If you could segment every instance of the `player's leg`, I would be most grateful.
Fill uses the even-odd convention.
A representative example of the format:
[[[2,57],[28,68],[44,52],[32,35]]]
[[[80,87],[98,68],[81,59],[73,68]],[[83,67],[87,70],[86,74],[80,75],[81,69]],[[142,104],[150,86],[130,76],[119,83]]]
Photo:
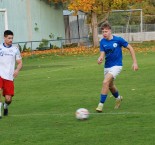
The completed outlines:
[[[114,109],[118,109],[120,107],[123,97],[119,95],[118,89],[116,87],[114,83],[114,82],[113,80],[110,84],[109,89],[112,94],[116,99],[115,105]]]
[[[109,86],[111,82],[113,79],[113,75],[109,73],[108,72],[105,76],[105,79],[104,79],[102,88],[100,97],[100,101],[97,108],[96,109],[97,112],[102,112],[104,103],[105,103],[107,96],[107,95],[109,91]]]
[[[118,109],[120,107],[122,99],[123,99],[123,97],[119,95],[119,94],[118,90],[114,83],[114,79],[116,79],[116,78],[120,73],[122,69],[122,66],[114,66],[111,70],[111,72],[110,72],[113,76],[114,78],[111,82],[109,86],[109,90],[110,90],[112,94],[116,99],[115,107],[113,108]]]
[[[120,96],[117,88],[114,83],[114,79],[113,82],[112,80],[109,86],[109,89],[112,94],[116,99],[120,99]]]
[[[2,91],[3,85],[3,80],[0,76],[0,118],[2,118],[2,93],[3,89]]]
[[[12,96],[14,96],[14,85],[13,81],[5,80],[4,81],[4,87],[3,92],[3,96],[5,96],[4,109],[4,114],[2,115],[7,116],[8,114],[8,106],[11,104],[12,100]]]
[[[10,95],[5,95],[4,109],[4,116],[7,116],[8,114],[8,106],[11,104],[12,100],[12,96]]]
[[[2,117],[2,89],[0,87],[0,120]]]

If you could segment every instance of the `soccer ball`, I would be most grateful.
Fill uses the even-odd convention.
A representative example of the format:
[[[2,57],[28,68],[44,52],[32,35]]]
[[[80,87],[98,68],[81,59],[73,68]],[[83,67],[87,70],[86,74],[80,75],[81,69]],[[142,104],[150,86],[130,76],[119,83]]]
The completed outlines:
[[[77,109],[75,114],[77,119],[79,120],[83,120],[88,119],[89,115],[89,111],[87,109],[83,108],[78,108],[80,109]]]

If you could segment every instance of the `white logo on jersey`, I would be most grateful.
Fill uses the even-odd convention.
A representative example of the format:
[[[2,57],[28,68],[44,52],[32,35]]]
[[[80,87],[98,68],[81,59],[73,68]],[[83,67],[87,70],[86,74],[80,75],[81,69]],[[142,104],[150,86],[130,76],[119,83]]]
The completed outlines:
[[[0,52],[0,56],[3,56],[4,53],[2,52]]]
[[[113,47],[116,48],[118,44],[116,42],[115,44],[114,42]]]

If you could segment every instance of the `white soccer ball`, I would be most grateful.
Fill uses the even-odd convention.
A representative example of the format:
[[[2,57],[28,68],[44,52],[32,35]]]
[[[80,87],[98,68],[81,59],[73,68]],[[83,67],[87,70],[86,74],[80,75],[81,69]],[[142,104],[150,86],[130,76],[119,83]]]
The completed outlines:
[[[78,108],[80,109],[77,109],[75,114],[77,119],[82,120],[88,119],[89,115],[89,111],[87,109],[83,108]]]

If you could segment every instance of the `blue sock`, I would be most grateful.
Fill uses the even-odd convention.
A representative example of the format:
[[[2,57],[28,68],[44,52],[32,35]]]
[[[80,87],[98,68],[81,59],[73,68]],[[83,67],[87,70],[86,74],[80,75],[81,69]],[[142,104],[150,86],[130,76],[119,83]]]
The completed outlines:
[[[116,98],[118,98],[119,94],[117,90],[114,94],[113,92],[112,95]]]
[[[100,102],[103,103],[104,103],[107,97],[107,95],[101,94],[100,98]]]

